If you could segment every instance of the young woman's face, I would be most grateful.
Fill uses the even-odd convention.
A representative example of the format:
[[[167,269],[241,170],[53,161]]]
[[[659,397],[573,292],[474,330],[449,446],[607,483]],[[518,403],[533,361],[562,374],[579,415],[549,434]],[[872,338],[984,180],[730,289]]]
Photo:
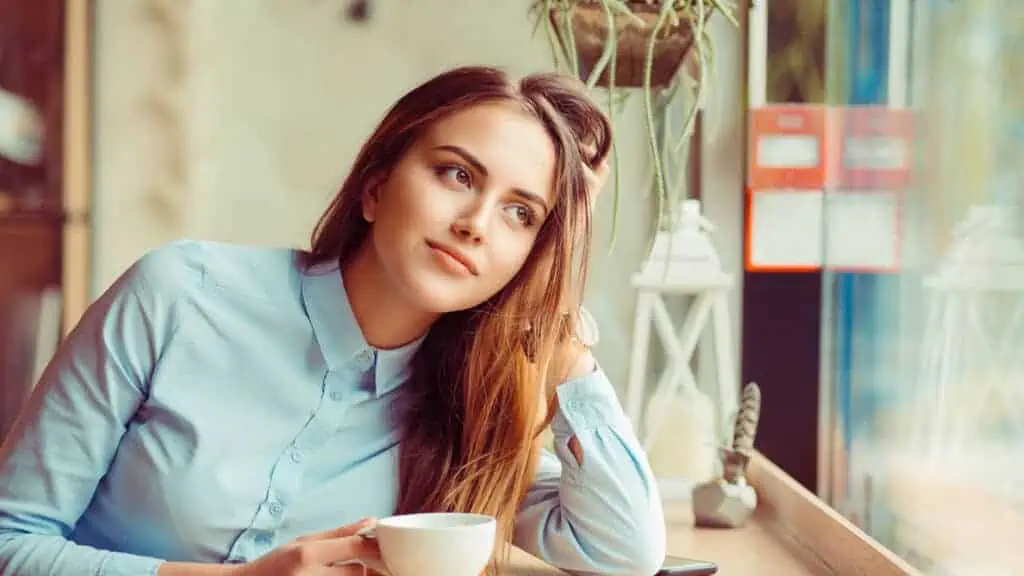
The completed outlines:
[[[371,224],[372,255],[389,283],[406,299],[423,310],[438,314],[475,307],[500,291],[524,265],[541,227],[555,201],[554,180],[556,157],[554,144],[539,120],[511,104],[495,104],[472,107],[438,122],[415,143],[382,182],[367,192],[363,200],[363,215]]]

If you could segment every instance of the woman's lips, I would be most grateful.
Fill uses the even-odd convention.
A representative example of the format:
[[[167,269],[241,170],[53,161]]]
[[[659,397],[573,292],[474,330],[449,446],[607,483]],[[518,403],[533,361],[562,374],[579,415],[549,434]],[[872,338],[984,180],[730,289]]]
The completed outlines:
[[[476,275],[475,267],[467,257],[456,250],[436,243],[428,242],[433,257],[440,267],[451,274],[464,277]]]

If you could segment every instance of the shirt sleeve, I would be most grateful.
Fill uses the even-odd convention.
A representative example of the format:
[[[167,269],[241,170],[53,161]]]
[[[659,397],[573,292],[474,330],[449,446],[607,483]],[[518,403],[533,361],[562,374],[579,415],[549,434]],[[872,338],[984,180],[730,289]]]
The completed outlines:
[[[657,573],[664,559],[666,534],[661,501],[656,481],[633,429],[604,373],[599,370],[586,376],[565,382],[558,387],[557,411],[551,425],[554,438],[554,453],[543,452],[535,481],[524,499],[517,518],[514,544],[569,573],[642,576]],[[578,463],[568,446],[572,436],[577,437],[582,453],[582,462]]]
[[[90,306],[48,365],[0,449],[0,572],[4,575],[34,576],[70,574],[116,576],[155,575],[160,560],[97,549],[70,542],[67,538],[91,500],[116,451],[124,431],[146,395],[149,378],[163,344],[174,329],[169,291],[174,266],[166,252],[153,251],[136,263]]]

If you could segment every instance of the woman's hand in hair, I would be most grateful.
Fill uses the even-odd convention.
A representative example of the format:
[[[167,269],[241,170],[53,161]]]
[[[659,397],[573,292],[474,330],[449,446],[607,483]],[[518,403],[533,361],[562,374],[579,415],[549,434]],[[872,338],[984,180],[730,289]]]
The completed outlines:
[[[583,166],[584,173],[588,188],[591,198],[591,202],[595,201],[597,196],[606,183],[611,171],[611,167],[609,157],[605,156],[599,163],[596,168],[592,168],[585,164]]]
[[[597,369],[597,363],[589,348],[596,343],[598,338],[596,324],[591,315],[579,306],[575,314],[565,313],[561,320],[559,340],[552,355],[546,374],[546,381],[549,397],[557,391],[557,386],[567,381],[588,375]]]
[[[554,372],[549,369],[549,374],[556,377],[548,381],[549,385],[557,388],[558,385],[572,379],[583,377],[597,370],[597,363],[590,350],[577,341],[561,345],[556,355],[561,357],[558,362],[559,368]],[[557,363],[553,359],[552,366]]]

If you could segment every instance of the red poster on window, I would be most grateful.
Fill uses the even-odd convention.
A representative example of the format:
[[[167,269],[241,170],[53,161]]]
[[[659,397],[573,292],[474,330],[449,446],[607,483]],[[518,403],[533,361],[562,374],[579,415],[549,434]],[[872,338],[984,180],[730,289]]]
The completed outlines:
[[[873,190],[902,190],[909,186],[911,175],[913,144],[913,115],[910,110],[875,106],[847,107],[838,110],[839,148],[838,160],[836,164],[838,185],[842,189]]]
[[[831,159],[830,154],[835,148],[830,142],[835,132],[828,107],[816,105],[774,105],[751,110],[748,156],[748,186],[753,189],[783,189],[822,190],[829,183]]]

